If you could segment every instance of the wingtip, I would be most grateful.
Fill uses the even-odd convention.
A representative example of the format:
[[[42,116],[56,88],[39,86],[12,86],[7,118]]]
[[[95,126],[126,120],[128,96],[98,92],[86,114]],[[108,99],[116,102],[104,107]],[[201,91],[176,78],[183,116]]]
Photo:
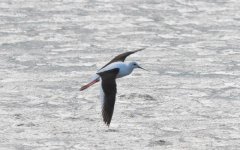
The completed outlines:
[[[110,125],[110,122],[104,121],[104,123],[109,129]]]
[[[104,122],[109,128],[109,126],[111,122],[110,120],[104,120]]]
[[[134,50],[134,52],[136,52],[144,50],[148,47],[143,47],[145,48],[142,48]]]

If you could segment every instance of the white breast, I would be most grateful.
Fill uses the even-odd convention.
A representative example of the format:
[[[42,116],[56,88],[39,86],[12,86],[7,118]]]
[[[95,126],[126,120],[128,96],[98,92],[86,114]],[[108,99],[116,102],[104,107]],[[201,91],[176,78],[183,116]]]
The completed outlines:
[[[102,72],[116,68],[119,68],[120,69],[118,74],[117,77],[118,78],[120,78],[130,74],[132,71],[133,70],[129,68],[128,64],[127,64],[123,62],[116,62],[112,63],[105,67],[99,70],[98,72]]]

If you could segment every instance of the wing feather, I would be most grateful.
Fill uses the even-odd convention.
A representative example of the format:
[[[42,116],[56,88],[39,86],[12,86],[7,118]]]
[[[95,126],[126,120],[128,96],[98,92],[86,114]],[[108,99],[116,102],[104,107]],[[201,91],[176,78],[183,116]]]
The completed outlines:
[[[97,73],[100,75],[101,79],[101,83],[103,94],[102,112],[103,122],[109,126],[111,121],[114,109],[115,102],[117,90],[116,83],[116,77],[119,71],[119,68],[117,68],[103,72]]]
[[[139,51],[141,51],[145,49],[146,48],[142,48],[140,49],[139,49],[132,51],[127,52],[120,54],[115,57],[109,62],[101,68],[101,69],[114,62],[118,62],[119,61],[124,62],[126,58],[130,55]]]

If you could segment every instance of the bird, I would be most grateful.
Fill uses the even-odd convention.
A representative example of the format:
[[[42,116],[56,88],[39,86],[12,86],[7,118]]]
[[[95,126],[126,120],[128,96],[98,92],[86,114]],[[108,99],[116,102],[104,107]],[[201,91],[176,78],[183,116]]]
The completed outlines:
[[[130,55],[143,50],[146,48],[142,48],[140,49],[139,49],[132,51],[127,52],[120,54],[115,57],[105,65],[103,67],[102,66],[100,70],[104,68],[112,63],[117,62],[124,62],[126,58]],[[96,83],[100,81],[100,76],[96,74],[95,74],[92,80],[87,84],[86,84],[80,88],[80,91],[82,91],[88,88]],[[143,69],[145,68],[140,68]]]
[[[117,78],[121,78],[130,74],[131,74],[134,69],[139,68],[145,70],[147,69],[142,68],[138,63],[134,61],[128,62],[124,62],[126,58],[130,55],[140,51],[144,49],[143,47],[142,49],[138,49],[133,51],[126,52],[118,55],[96,72],[95,76],[91,82],[85,85],[80,88],[80,92],[86,89],[96,83],[100,81],[101,81],[100,89],[101,93],[101,97],[102,111],[103,122],[109,127],[111,122],[114,109],[114,107],[116,99],[117,87],[116,80]]]

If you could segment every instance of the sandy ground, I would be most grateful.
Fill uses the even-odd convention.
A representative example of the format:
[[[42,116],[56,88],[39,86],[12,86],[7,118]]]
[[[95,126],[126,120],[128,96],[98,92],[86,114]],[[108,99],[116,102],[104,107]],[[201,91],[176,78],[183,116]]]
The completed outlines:
[[[240,146],[240,24],[240,2],[236,0],[128,0],[15,0],[0,0],[0,123],[0,150],[25,150],[92,149],[110,149],[119,150],[123,149],[170,150],[237,150]],[[118,80],[118,95],[113,119],[109,130],[102,122],[99,97],[99,84],[83,92],[78,91],[81,86],[89,80],[90,76],[110,59],[119,53],[144,47],[148,48],[144,51],[134,54],[127,60],[134,60],[150,71],[135,70],[131,76]]]

